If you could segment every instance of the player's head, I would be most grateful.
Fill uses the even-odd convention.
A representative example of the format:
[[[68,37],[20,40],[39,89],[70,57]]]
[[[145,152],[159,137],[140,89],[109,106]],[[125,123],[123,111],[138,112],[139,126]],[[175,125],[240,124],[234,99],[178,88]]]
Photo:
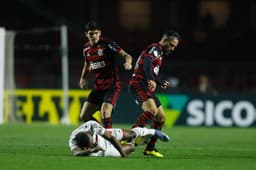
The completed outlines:
[[[180,36],[178,32],[171,30],[168,31],[164,33],[160,42],[163,46],[164,47],[164,51],[165,55],[169,55],[171,52],[175,50],[175,49],[178,45],[180,40]]]
[[[91,137],[88,133],[84,132],[82,132],[78,133],[75,137],[75,140],[78,147],[81,148],[86,148],[90,147],[92,142],[91,141]]]
[[[101,34],[101,29],[99,25],[94,21],[89,21],[85,26],[85,35],[88,39],[91,45],[93,45],[97,44],[100,38]]]

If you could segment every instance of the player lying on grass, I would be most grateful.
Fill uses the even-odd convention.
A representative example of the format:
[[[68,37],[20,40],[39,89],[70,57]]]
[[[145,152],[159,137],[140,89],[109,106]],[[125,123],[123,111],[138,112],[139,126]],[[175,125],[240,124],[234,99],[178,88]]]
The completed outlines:
[[[169,141],[169,137],[162,132],[158,130],[138,127],[128,130],[117,128],[106,129],[97,122],[95,121],[89,121],[84,123],[73,131],[70,136],[69,141],[69,146],[73,155],[76,156],[94,156],[117,157],[126,157],[135,150],[135,145],[144,143],[144,140],[135,140],[138,139],[145,138],[145,139],[149,137],[154,136],[165,142]],[[121,140],[125,140],[129,142],[125,144],[120,143]]]

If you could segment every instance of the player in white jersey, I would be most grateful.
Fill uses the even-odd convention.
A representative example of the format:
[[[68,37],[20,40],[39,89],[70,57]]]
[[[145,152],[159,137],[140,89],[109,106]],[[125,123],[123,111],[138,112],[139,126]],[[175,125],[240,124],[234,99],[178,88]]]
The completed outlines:
[[[152,129],[137,127],[130,130],[126,130],[118,128],[106,129],[97,122],[95,121],[89,121],[84,123],[73,131],[70,136],[69,141],[69,146],[73,155],[76,156],[98,156],[125,157],[129,154],[135,150],[135,146],[133,142],[135,138],[155,136],[165,142],[169,141],[169,137],[162,132],[154,129]],[[125,140],[129,142],[125,144],[120,144],[120,140]]]

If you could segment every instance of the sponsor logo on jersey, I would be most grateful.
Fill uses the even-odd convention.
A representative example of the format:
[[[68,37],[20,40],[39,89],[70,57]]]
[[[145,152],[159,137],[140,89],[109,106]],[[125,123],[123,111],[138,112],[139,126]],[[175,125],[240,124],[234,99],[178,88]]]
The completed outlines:
[[[97,62],[91,63],[90,66],[92,70],[101,69],[99,68],[104,68],[106,66],[105,61],[99,61]]]
[[[97,53],[99,57],[100,56],[101,56],[105,55],[103,53],[103,49],[99,49]]]

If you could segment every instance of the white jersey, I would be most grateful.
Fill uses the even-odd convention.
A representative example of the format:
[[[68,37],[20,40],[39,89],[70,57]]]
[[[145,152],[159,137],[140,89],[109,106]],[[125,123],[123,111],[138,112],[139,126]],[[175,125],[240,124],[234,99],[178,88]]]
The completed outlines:
[[[94,121],[90,121],[86,122],[74,130],[71,134],[69,140],[69,146],[72,152],[73,149],[78,147],[75,140],[75,137],[78,133],[83,132],[90,132],[92,135],[93,139],[93,143],[97,144],[97,146],[99,146],[104,149],[104,151],[100,151],[96,153],[92,153],[88,155],[93,156],[121,156],[118,150],[107,140],[103,137],[102,136],[105,132],[106,130],[113,136],[118,140],[122,140],[123,136],[123,130],[121,129],[116,128],[110,129],[106,129],[99,124],[98,122]]]

